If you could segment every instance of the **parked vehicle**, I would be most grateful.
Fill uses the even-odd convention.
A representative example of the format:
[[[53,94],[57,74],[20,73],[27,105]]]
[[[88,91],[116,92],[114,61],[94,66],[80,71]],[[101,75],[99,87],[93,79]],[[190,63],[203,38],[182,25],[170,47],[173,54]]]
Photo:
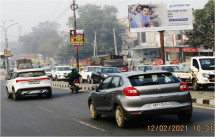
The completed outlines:
[[[48,77],[51,78],[51,72],[52,68],[50,67],[44,67],[43,69]]]
[[[181,63],[179,67],[181,68],[178,70],[174,70],[176,71],[172,72],[174,75],[180,79],[181,79],[181,81],[188,83],[190,83],[191,76],[190,69],[190,64],[188,63],[183,63],[182,65]]]
[[[52,68],[51,75],[52,80],[57,80],[55,81],[62,80],[67,80],[69,79],[65,77],[67,74],[71,72],[71,67],[69,66],[55,66]]]
[[[114,67],[100,67],[102,68],[97,68],[95,72],[94,71],[91,77],[91,83],[93,84],[102,82],[107,76],[113,73],[121,73],[121,72],[118,68]]]
[[[163,70],[171,72],[177,71],[181,70],[180,69],[179,65],[157,65],[159,66],[155,66],[154,65],[153,70]]]
[[[199,86],[201,86],[205,89],[207,89],[209,85],[210,86],[214,86],[215,82],[215,66],[214,62],[215,58],[214,56],[207,56],[203,57],[191,57],[190,67],[191,71],[191,79],[192,85],[194,90],[198,90]]]
[[[99,67],[103,67],[101,66],[85,66],[85,68],[80,72],[81,78],[80,82],[83,83],[85,81],[89,82],[87,83],[91,83],[91,81],[92,73]]]
[[[90,61],[91,65],[95,65],[100,66],[100,65],[106,67],[116,67],[121,71],[128,71],[127,63],[125,63],[124,59],[123,61],[123,56],[117,55],[98,55],[100,56],[95,56],[91,57]]]
[[[153,66],[151,65],[136,65],[138,66],[133,66],[132,70],[135,71],[141,71],[152,70],[153,68]]]
[[[129,122],[132,118],[139,117],[145,115],[173,114],[177,114],[180,121],[187,122],[191,120],[192,114],[192,102],[190,93],[188,90],[188,85],[182,82],[171,73],[166,71],[148,71],[144,72],[133,72],[117,73],[110,75],[97,87],[93,87],[93,90],[88,98],[88,104],[91,118],[95,120],[95,119],[99,119],[102,115],[110,115],[115,117],[118,127],[124,127],[128,126]]]
[[[23,96],[33,95],[37,95],[40,96],[43,94],[45,94],[47,98],[51,98],[52,96],[51,82],[49,78],[46,76],[45,72],[41,69],[25,69],[21,70],[17,70],[12,73],[8,79],[7,77],[6,88],[7,96],[8,98],[12,98],[12,96],[14,100],[16,100]]]

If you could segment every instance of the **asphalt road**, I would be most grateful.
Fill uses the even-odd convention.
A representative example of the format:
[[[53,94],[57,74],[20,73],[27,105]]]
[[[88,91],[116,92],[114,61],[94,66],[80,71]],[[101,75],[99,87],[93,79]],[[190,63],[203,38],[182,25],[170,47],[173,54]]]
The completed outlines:
[[[99,120],[95,121],[90,118],[89,112],[87,104],[87,98],[90,92],[84,91],[80,91],[80,93],[70,93],[68,89],[63,89],[53,88],[53,98],[47,99],[44,97],[40,98],[36,97],[30,97],[24,98],[18,101],[14,101],[6,98],[5,81],[1,81],[1,136],[214,136],[214,110],[210,109],[200,108],[194,107],[193,112],[193,117],[191,123],[181,123],[175,115],[165,115],[153,117],[149,116],[142,119],[138,119],[133,121],[131,127],[126,129],[122,129],[118,128],[114,119],[114,118],[108,116],[104,116]],[[210,126],[210,130],[207,130],[208,125]],[[168,130],[165,130],[167,126]]]

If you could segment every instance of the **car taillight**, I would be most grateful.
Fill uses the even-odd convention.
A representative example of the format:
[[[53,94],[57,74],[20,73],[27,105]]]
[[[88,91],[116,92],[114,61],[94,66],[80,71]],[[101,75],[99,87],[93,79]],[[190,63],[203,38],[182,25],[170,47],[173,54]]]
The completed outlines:
[[[188,90],[188,86],[186,82],[185,84],[184,82],[180,84],[179,89],[180,92],[187,91]]]
[[[124,95],[127,96],[139,96],[138,90],[136,88],[130,87],[126,87],[128,88],[124,88],[123,91]]]
[[[24,79],[16,80],[16,83],[21,82],[35,81],[46,80],[50,80],[48,77],[47,78],[43,78],[29,79]]]

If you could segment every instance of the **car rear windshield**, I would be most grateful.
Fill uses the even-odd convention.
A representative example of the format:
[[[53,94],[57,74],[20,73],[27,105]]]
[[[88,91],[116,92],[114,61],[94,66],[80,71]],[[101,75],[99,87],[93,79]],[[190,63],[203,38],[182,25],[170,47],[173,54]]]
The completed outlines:
[[[71,68],[69,67],[58,67],[57,70],[60,71],[71,71]]]
[[[174,76],[170,73],[159,73],[155,74],[144,74],[132,76],[129,77],[130,82],[132,86],[139,86],[152,85],[163,84],[176,83],[180,83],[180,81]]]
[[[44,76],[47,74],[43,71],[34,71],[30,72],[21,72],[16,76],[19,77],[35,77]]]

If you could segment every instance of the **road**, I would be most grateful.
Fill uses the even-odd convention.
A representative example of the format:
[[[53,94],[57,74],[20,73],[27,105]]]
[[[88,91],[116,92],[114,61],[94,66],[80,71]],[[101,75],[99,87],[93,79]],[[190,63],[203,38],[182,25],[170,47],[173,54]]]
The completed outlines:
[[[104,116],[99,120],[95,121],[90,118],[89,112],[87,104],[87,99],[90,92],[84,91],[80,91],[80,93],[70,93],[68,89],[53,88],[53,98],[47,99],[44,97],[40,98],[36,97],[30,97],[24,98],[18,101],[14,101],[6,98],[5,83],[4,79],[1,82],[1,136],[214,136],[214,110],[194,107],[193,112],[193,117],[191,122],[187,124],[178,122],[179,121],[175,115],[167,115],[152,117],[149,116],[142,119],[133,120],[131,128],[123,129],[118,128],[114,119],[114,118],[108,116]],[[148,127],[152,127],[160,126],[160,131],[149,131]],[[183,128],[183,131],[178,131],[173,129],[175,126]],[[208,131],[205,129],[207,125],[211,125],[212,129]],[[161,129],[165,127],[171,127],[169,132]],[[202,127],[201,131],[194,130],[194,127],[198,128]]]

